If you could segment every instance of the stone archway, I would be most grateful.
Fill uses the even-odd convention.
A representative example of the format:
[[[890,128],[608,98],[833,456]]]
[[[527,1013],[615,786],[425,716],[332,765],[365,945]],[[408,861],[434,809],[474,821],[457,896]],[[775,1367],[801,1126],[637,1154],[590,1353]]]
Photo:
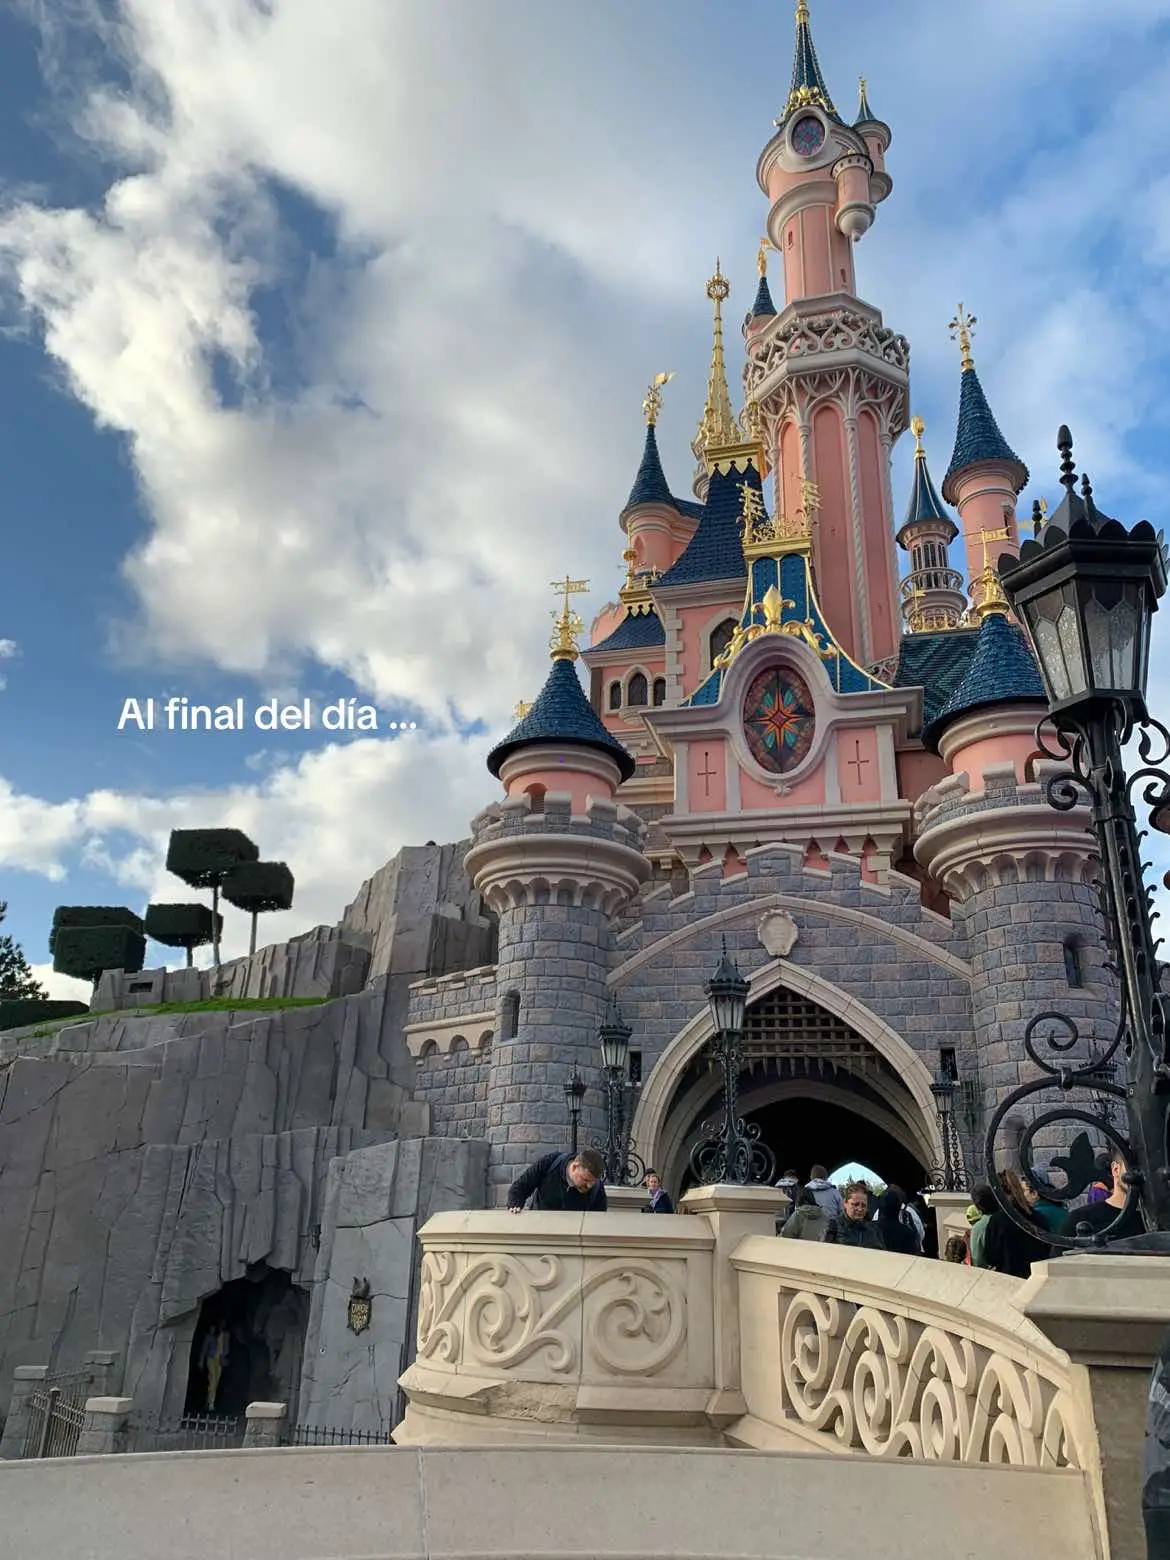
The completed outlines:
[[[881,1130],[923,1168],[942,1162],[942,1148],[928,1069],[920,1056],[888,1025],[838,986],[779,958],[751,977],[746,1038],[748,1063],[740,1081],[742,1109],[750,1115],[784,1098],[802,1097],[851,1111]],[[677,1185],[692,1142],[704,1119],[718,1109],[718,1078],[705,1066],[704,1051],[712,1032],[709,1012],[704,1006],[667,1047],[643,1086],[633,1129],[636,1150]]]

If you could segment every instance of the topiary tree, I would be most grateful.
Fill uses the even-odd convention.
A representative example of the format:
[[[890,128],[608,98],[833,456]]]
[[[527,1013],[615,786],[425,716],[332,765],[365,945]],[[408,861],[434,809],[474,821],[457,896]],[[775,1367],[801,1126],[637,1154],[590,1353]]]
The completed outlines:
[[[285,863],[253,861],[241,864],[225,877],[222,886],[223,897],[235,907],[250,913],[252,920],[249,956],[255,955],[258,913],[291,909],[294,892],[294,877]]]
[[[48,1000],[48,993],[34,977],[21,948],[11,936],[5,935],[0,938],[0,1000]],[[7,911],[7,902],[0,902],[0,922],[4,921]]]
[[[233,869],[246,862],[255,862],[259,855],[258,847],[241,831],[229,828],[176,830],[171,833],[166,861],[167,869],[190,886],[212,889],[212,914],[218,917],[219,892],[224,879]],[[220,930],[213,924],[212,944],[214,965],[217,973],[220,967]]]
[[[110,907],[88,907],[91,913],[105,913],[104,923],[80,924],[72,919],[54,924],[50,941],[53,957],[53,969],[59,973],[90,981],[95,987],[104,971],[119,969],[131,974],[142,970],[145,954],[145,939],[141,918],[124,909],[112,912]],[[65,907],[72,915],[87,907]],[[112,913],[121,919],[111,919]]]
[[[153,903],[147,906],[144,919],[145,934],[150,939],[165,946],[186,949],[188,969],[193,966],[193,950],[216,940],[222,934],[222,917],[202,903]]]

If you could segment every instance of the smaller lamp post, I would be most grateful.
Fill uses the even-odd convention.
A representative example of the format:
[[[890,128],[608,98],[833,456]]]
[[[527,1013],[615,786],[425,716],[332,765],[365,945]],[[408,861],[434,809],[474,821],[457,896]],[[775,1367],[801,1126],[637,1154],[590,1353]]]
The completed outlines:
[[[583,1098],[587,1088],[574,1065],[572,1076],[563,1085],[570,1121],[570,1135],[571,1151],[575,1157],[578,1149],[579,1121]]]
[[[954,1115],[954,1100],[956,1081],[941,1064],[930,1087],[935,1103],[943,1154],[942,1164],[936,1172],[932,1189],[945,1192],[957,1192],[965,1190],[962,1181]]]
[[[606,1167],[606,1182],[617,1186],[635,1184],[644,1178],[645,1171],[637,1157],[630,1152],[628,1140],[629,1115],[627,1105],[630,1041],[633,1031],[623,1021],[619,1010],[615,1006],[608,1018],[599,1028],[606,1102],[606,1137],[603,1149]]]
[[[724,943],[722,960],[706,989],[714,1028],[711,1050],[722,1072],[724,1112],[721,1120],[705,1123],[690,1155],[691,1170],[700,1184],[732,1183],[736,1184],[771,1183],[775,1176],[775,1158],[768,1146],[760,1141],[760,1128],[738,1117],[738,1080],[743,1058],[743,1030],[749,986],[729,956]]]

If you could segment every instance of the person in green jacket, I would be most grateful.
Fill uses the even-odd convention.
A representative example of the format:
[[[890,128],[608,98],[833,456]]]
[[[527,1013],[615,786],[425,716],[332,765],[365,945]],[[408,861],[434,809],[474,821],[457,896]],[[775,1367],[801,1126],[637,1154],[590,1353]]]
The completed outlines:
[[[782,1237],[822,1241],[832,1218],[828,1210],[820,1206],[811,1190],[804,1188],[797,1196],[797,1206],[779,1232]]]
[[[987,1267],[984,1249],[988,1224],[991,1216],[998,1206],[990,1187],[986,1185],[979,1185],[973,1192],[973,1205],[978,1212],[978,1217],[969,1230],[968,1240],[971,1265],[977,1267]]]

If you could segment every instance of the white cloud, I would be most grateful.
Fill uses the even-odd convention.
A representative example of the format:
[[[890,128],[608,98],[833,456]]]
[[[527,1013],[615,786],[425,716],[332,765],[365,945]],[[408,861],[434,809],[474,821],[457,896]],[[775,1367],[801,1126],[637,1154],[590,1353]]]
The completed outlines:
[[[202,897],[165,871],[166,845],[172,828],[239,827],[257,843],[263,859],[287,861],[297,882],[293,910],[260,918],[261,944],[280,942],[316,924],[335,924],[363,882],[402,845],[465,838],[471,818],[483,807],[488,786],[483,765],[488,743],[408,734],[397,739],[363,738],[328,746],[271,771],[264,779],[218,791],[197,791],[153,797],[100,790],[56,806],[19,794],[0,782],[0,868],[23,868],[59,881],[75,863],[106,874],[122,887],[128,904],[140,912],[150,900],[181,902]],[[223,951],[228,958],[247,953],[250,918],[227,907]],[[422,765],[429,779],[424,787],[416,782]]]
[[[291,688],[306,656],[348,673],[385,703],[409,699],[443,722],[451,702],[499,727],[544,674],[549,582],[567,569],[593,578],[592,608],[613,597],[621,572],[617,516],[638,458],[641,387],[657,368],[677,368],[661,430],[670,474],[684,490],[706,373],[708,316],[702,285],[717,251],[743,297],[764,212],[753,169],[787,85],[790,25],[769,3],[750,6],[712,49],[708,7],[654,0],[573,7],[535,0],[293,2],[289,0],[79,0],[46,13],[83,18],[123,48],[126,82],[91,62],[84,79],[59,30],[57,93],[80,136],[110,160],[107,198],[92,211],[17,202],[0,223],[10,294],[36,323],[69,391],[126,440],[150,525],[124,566],[139,614],[117,637],[118,654],[154,667],[194,660]],[[1109,480],[1144,491],[1133,431],[1152,409],[1168,246],[1157,200],[1168,69],[1149,39],[1170,14],[1166,0],[981,1],[977,28],[946,7],[908,0],[895,30],[881,9],[824,3],[814,16],[822,61],[843,107],[857,69],[894,128],[894,193],[858,253],[861,288],[914,343],[915,390],[937,476],[949,455],[958,366],[944,326],[960,296],[981,317],[976,356],[1001,425],[1052,495],[1055,425],[1068,420],[1107,509]],[[144,897],[168,888],[159,865],[167,831],[183,824],[236,822],[298,873],[298,907],[270,937],[335,918],[360,881],[407,839],[455,837],[491,792],[481,753],[445,736],[431,743],[348,743],[221,792],[166,799],[101,792],[51,806],[1,790],[0,858],[58,877],[80,853]],[[278,188],[315,201],[338,243],[297,276]],[[255,307],[259,286],[276,287],[289,313],[279,354]],[[212,361],[239,391],[223,405]],[[1109,50],[1133,52],[1123,86]]]

